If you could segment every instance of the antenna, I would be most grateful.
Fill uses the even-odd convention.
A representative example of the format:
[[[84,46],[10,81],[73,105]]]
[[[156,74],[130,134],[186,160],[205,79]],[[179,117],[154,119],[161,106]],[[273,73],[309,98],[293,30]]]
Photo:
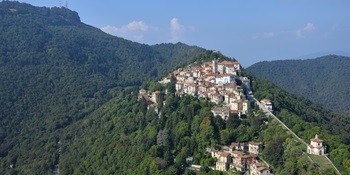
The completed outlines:
[[[68,0],[66,0],[66,2],[65,6],[68,10]]]
[[[63,7],[62,6],[61,0],[59,0],[59,7]]]

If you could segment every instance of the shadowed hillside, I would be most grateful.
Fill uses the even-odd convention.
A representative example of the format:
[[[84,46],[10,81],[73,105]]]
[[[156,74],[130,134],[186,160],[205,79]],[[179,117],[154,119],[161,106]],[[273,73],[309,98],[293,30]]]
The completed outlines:
[[[320,57],[315,59],[303,60],[286,60],[282,61],[260,62],[250,66],[247,70],[251,72],[258,77],[264,78],[271,81],[277,85],[296,95],[302,96],[316,103],[320,104],[325,108],[345,114],[349,115],[350,97],[350,68],[350,58],[341,56],[331,55]]]

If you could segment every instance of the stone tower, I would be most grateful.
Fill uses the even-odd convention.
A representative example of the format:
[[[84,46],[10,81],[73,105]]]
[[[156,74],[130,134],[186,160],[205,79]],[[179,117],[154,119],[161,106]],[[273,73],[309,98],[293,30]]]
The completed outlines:
[[[214,60],[212,62],[213,69],[213,73],[216,74],[218,73],[218,59],[214,58]]]

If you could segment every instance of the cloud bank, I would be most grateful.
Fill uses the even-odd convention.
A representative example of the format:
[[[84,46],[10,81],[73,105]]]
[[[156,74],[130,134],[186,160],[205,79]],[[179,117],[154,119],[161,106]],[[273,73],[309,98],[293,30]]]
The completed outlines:
[[[120,27],[113,26],[109,25],[102,27],[101,26],[101,30],[109,34],[121,37],[135,41],[141,42],[143,39],[146,32],[153,30],[153,31],[159,29],[156,27],[150,26],[146,24],[142,21],[133,21],[129,23]]]
[[[132,21],[125,25],[119,26],[107,25],[99,28],[106,33],[138,42],[147,42],[151,41],[151,43],[158,39],[157,43],[162,42],[167,42],[176,43],[184,40],[184,34],[187,32],[196,30],[193,26],[186,26],[181,24],[178,19],[174,17],[170,21],[170,27],[168,30],[163,28],[163,29],[158,27],[149,25],[142,21]],[[168,38],[170,32],[170,39]]]

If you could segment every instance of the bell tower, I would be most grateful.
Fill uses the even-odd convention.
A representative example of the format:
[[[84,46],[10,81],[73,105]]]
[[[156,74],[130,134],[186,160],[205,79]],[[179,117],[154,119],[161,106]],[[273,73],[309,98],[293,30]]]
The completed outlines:
[[[213,69],[213,73],[216,74],[218,73],[218,59],[214,58],[214,60],[212,62]]]

